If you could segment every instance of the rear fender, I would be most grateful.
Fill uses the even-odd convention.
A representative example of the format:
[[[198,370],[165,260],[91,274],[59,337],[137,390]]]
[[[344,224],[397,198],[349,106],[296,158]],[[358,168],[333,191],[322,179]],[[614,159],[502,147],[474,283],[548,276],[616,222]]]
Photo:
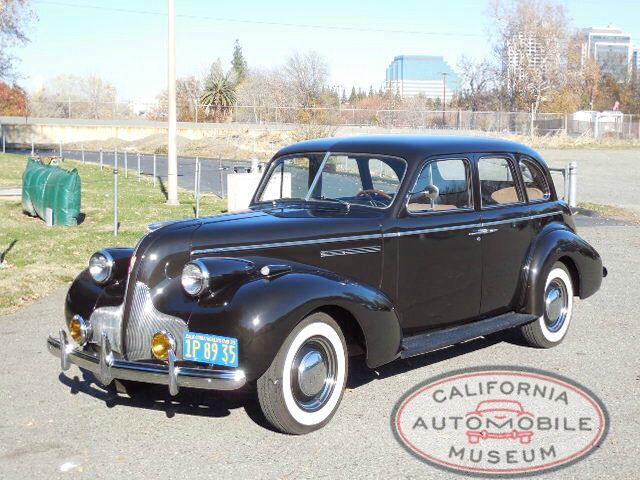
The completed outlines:
[[[539,235],[533,246],[532,251],[525,269],[525,286],[524,299],[521,312],[541,316],[544,312],[544,290],[547,277],[554,264],[559,260],[572,264],[569,268],[574,268],[577,275],[578,286],[573,286],[580,298],[584,299],[594,294],[600,287],[603,275],[602,260],[596,250],[587,242],[578,235],[560,223],[554,223],[548,225]]]

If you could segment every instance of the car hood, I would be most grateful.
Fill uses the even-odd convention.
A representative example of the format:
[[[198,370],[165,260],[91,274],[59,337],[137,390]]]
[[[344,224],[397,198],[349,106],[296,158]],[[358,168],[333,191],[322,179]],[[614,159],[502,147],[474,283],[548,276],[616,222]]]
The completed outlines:
[[[264,208],[256,208],[236,213],[219,215],[202,219],[199,228],[194,232],[191,245],[192,253],[224,253],[224,251],[232,251],[238,247],[257,247],[273,244],[278,244],[338,237],[380,233],[382,213],[371,208],[352,208],[348,209],[343,206],[322,206],[288,206]]]

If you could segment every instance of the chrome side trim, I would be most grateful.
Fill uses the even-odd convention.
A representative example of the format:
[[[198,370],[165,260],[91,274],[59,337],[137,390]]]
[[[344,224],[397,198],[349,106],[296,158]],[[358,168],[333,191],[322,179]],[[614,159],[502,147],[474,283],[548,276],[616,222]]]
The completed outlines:
[[[195,250],[191,252],[191,256],[206,254],[231,252],[236,251],[244,251],[275,248],[344,242],[362,240],[367,240],[398,237],[458,230],[481,228],[487,226],[511,223],[515,222],[532,220],[538,218],[542,218],[559,215],[563,212],[558,211],[495,221],[442,227],[377,234],[361,235],[294,241],[247,245],[242,245]]]
[[[330,250],[325,250],[320,252],[320,255],[322,258],[329,257],[360,254],[377,253],[381,251],[381,246],[368,246],[366,247],[360,247],[344,249]]]
[[[247,245],[243,245],[196,250],[192,251],[190,255],[196,255],[214,253],[220,253],[234,251],[241,251],[276,248],[307,245],[344,242],[349,241],[363,240],[380,239],[384,238],[382,234],[368,234],[370,235],[365,235],[342,237],[335,237],[329,238],[294,241],[281,242],[261,244]]]
[[[132,362],[115,358],[109,350],[108,340],[105,334],[105,351],[98,355],[89,352],[78,348],[50,336],[47,341],[47,347],[50,353],[56,357],[63,358],[83,369],[91,371],[98,379],[104,378],[108,382],[114,379],[118,379],[165,385],[170,388],[170,392],[176,392],[181,387],[196,388],[214,390],[236,390],[246,384],[246,378],[243,370],[215,370],[207,368],[190,367],[173,365],[173,370],[169,370],[168,364],[162,363]]]
[[[423,234],[444,232],[449,231],[462,230],[475,228],[479,228],[483,225],[480,222],[475,224],[470,224],[458,225],[446,227],[438,227],[426,229],[414,230],[399,232],[390,233],[384,234],[384,238],[394,237],[398,237],[416,235]]]

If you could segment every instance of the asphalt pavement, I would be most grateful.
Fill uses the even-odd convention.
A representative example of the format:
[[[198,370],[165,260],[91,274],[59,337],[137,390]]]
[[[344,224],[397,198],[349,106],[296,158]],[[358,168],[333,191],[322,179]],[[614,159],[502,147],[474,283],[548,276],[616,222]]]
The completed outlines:
[[[62,375],[59,362],[46,351],[45,338],[63,325],[64,287],[46,299],[0,319],[0,391],[3,399],[0,414],[0,479],[89,478],[93,479],[212,478],[449,478],[453,476],[417,460],[397,443],[390,428],[390,415],[397,400],[411,387],[435,375],[466,367],[501,364],[539,368],[565,375],[595,392],[607,406],[612,424],[608,438],[595,453],[568,468],[539,478],[635,478],[640,454],[640,372],[639,341],[640,227],[617,221],[582,218],[578,221],[581,234],[599,250],[609,271],[601,290],[589,299],[576,302],[572,326],[564,343],[555,349],[539,350],[519,345],[515,337],[502,333],[412,359],[396,361],[373,372],[365,368],[361,360],[352,362],[348,389],[337,414],[325,428],[306,436],[294,437],[274,432],[267,425],[251,392],[212,393],[183,389],[177,397],[171,397],[164,387],[152,387],[132,399],[105,389],[75,367]]]

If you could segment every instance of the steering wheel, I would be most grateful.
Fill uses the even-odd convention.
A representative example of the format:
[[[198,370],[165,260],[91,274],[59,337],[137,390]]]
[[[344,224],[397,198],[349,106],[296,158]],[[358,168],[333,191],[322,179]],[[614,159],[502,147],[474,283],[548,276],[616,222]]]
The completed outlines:
[[[371,194],[378,195],[387,200],[392,200],[392,197],[383,191],[378,189],[373,188],[371,189],[364,189],[360,191],[360,192],[356,194],[355,198],[365,197],[366,196],[371,204],[375,206],[388,206],[381,201],[375,200]]]

